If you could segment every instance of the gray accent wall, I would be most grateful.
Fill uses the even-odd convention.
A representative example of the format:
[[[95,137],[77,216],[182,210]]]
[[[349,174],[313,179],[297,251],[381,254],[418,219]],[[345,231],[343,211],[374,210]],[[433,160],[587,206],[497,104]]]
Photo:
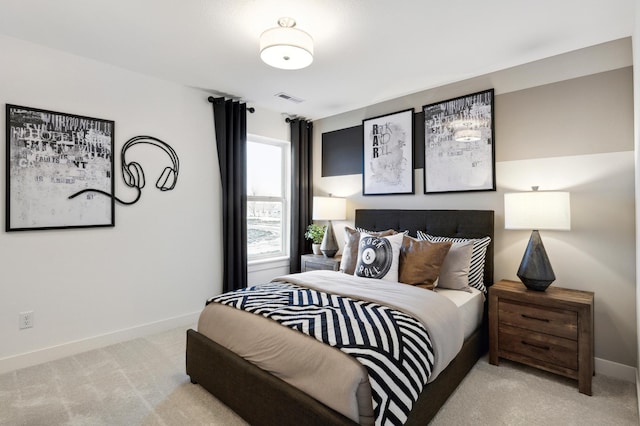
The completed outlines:
[[[334,222],[334,229],[342,246],[343,225],[352,223],[355,208],[462,209],[494,209],[496,214],[495,257],[495,279],[517,279],[516,272],[531,232],[504,230],[503,196],[505,192],[524,191],[537,184],[541,190],[563,190],[571,192],[572,230],[567,232],[540,231],[557,278],[556,286],[595,292],[595,344],[596,370],[618,366],[634,375],[637,364],[635,209],[635,186],[632,53],[630,39],[623,39],[543,60],[398,98],[314,122],[314,195],[331,195],[348,197],[348,216],[345,222]],[[491,88],[495,89],[496,191],[424,195],[423,190],[423,169],[415,170],[416,194],[397,196],[362,196],[362,174],[321,177],[321,150],[322,133],[359,125],[363,119],[413,107],[418,112],[423,105]]]
[[[595,74],[499,95],[496,101],[496,132],[496,161],[502,161],[628,151],[633,150],[633,98],[632,67],[625,67],[615,70]]]

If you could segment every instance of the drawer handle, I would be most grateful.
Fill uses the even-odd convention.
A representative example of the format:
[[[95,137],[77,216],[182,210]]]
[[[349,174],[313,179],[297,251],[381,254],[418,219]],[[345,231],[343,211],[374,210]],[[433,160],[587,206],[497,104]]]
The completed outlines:
[[[539,345],[527,342],[523,340],[520,342],[524,345],[534,347],[539,349],[546,350],[546,351],[550,350],[550,347],[548,346]]]
[[[522,317],[526,319],[536,320],[538,321],[547,322],[547,323],[551,321],[548,319],[543,318],[539,318],[532,316],[527,315],[525,314],[521,314],[521,318]]]

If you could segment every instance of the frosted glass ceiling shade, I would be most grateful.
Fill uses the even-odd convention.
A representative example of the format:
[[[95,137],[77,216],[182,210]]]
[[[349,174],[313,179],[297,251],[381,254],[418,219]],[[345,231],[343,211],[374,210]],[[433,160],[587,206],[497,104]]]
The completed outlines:
[[[505,229],[548,230],[571,230],[570,211],[570,192],[534,191],[530,192],[512,193],[507,193],[504,195],[505,217]]]
[[[454,139],[459,142],[470,142],[479,141],[481,138],[481,130],[466,129],[462,129],[455,132]]]
[[[296,25],[295,20],[288,18],[280,18],[278,22],[279,27],[269,29],[263,32],[260,38],[260,55],[262,60],[267,64],[276,68],[292,70],[304,68],[310,65],[313,61],[313,39],[308,33],[293,27]]]

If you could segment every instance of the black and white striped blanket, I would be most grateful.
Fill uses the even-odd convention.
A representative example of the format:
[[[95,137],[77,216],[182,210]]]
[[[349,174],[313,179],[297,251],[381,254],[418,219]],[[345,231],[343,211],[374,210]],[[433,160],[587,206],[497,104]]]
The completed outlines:
[[[371,386],[376,425],[390,425],[403,424],[433,370],[433,350],[429,335],[420,321],[407,314],[380,304],[336,295],[281,282],[273,282],[227,293],[211,298],[207,303],[215,302],[231,306],[264,316],[313,337],[354,357],[368,369]]]

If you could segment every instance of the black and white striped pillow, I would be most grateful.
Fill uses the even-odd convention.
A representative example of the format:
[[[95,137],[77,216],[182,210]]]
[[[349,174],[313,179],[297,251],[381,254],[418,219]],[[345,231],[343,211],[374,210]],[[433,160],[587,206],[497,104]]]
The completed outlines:
[[[491,241],[489,236],[482,238],[474,239],[447,237],[433,236],[421,231],[417,231],[418,239],[427,240],[431,242],[441,242],[450,241],[455,243],[458,242],[462,242],[473,241],[473,245],[471,261],[469,272],[469,285],[481,291],[486,292],[483,280],[484,280],[484,266],[486,254],[486,250]]]

